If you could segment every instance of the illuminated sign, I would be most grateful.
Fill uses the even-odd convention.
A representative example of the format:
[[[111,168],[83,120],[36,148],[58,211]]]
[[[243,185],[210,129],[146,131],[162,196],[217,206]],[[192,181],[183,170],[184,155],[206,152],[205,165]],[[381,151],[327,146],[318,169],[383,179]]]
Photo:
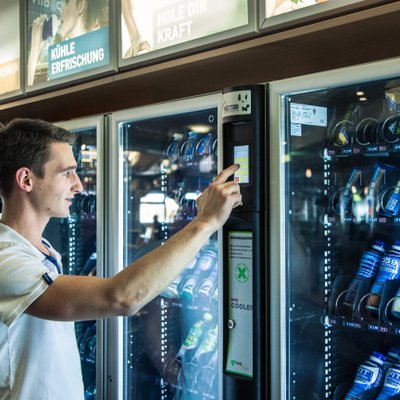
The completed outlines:
[[[28,26],[27,33],[28,49],[27,72],[27,84],[30,86],[83,72],[109,64],[110,60],[109,49],[109,0],[85,0],[81,1],[71,0],[67,1],[59,0],[28,0]]]
[[[127,58],[204,37],[248,24],[248,0],[242,0],[122,0],[121,15],[122,57]]]
[[[12,0],[4,0],[1,2],[0,25],[0,46],[1,50],[0,55],[0,95],[12,92],[20,89],[20,44],[19,21],[19,2]]]

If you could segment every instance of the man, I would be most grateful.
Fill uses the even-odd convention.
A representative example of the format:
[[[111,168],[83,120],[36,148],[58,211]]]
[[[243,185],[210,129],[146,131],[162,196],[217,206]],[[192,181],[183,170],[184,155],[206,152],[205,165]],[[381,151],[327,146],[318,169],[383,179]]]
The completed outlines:
[[[198,216],[182,230],[168,240],[164,245],[140,259],[111,278],[103,278],[90,276],[66,276],[61,274],[60,256],[42,237],[43,230],[51,217],[67,217],[74,196],[83,190],[80,180],[76,173],[76,164],[69,142],[69,132],[41,120],[16,119],[0,129],[0,193],[3,203],[3,210],[0,231],[0,400],[11,399],[26,400],[80,400],[84,399],[79,357],[72,321],[93,319],[115,316],[131,316],[152,299],[157,296],[168,283],[177,277],[211,235],[225,223],[232,209],[242,202],[238,184],[226,180],[239,168],[236,164],[221,172],[215,180],[198,199]]]

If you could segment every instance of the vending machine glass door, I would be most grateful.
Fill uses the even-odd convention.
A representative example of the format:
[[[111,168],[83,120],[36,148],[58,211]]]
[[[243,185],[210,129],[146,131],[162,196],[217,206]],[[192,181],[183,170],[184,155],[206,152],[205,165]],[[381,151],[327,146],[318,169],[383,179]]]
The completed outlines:
[[[66,218],[58,219],[54,218],[50,220],[43,235],[62,256],[63,274],[70,275],[102,276],[102,250],[101,246],[102,236],[98,234],[98,227],[102,225],[101,210],[101,198],[98,194],[102,186],[101,177],[97,168],[102,159],[101,146],[97,138],[101,136],[102,123],[100,118],[83,120],[56,124],[70,130],[73,134],[72,148],[77,164],[77,174],[82,182],[83,192],[76,194],[70,209],[70,215]],[[99,397],[99,387],[101,363],[101,356],[98,352],[102,345],[99,341],[99,327],[96,321],[80,321],[75,323],[75,331],[80,355],[85,393],[85,400],[93,400]]]
[[[127,266],[165,243],[170,237],[190,223],[197,215],[196,199],[211,182],[217,171],[217,144],[218,100],[214,96],[212,101],[207,100],[204,108],[195,99],[139,111],[132,111],[132,116],[118,124],[120,143],[120,166],[123,185],[121,211],[123,265]],[[207,396],[211,399],[218,399],[218,306],[217,237],[215,233],[173,283],[165,282],[166,287],[158,296],[135,315],[123,320],[122,349],[123,368],[122,382],[123,398],[127,400],[154,399],[188,399],[192,396]]]
[[[281,247],[284,267],[282,294],[285,331],[281,364],[287,366],[284,377],[287,399],[331,399],[376,398],[383,387],[389,368],[400,361],[400,323],[397,312],[400,283],[400,227],[399,167],[400,143],[400,80],[397,76],[386,78],[373,78],[371,65],[369,79],[327,86],[320,79],[321,88],[295,91],[280,97],[282,114],[281,146],[282,174],[282,215],[285,221]],[[364,392],[366,397],[358,397]]]

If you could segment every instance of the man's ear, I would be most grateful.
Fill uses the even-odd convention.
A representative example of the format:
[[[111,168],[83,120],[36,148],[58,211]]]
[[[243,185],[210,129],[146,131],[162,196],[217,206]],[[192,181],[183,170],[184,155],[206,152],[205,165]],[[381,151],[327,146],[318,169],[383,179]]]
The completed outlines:
[[[31,192],[33,187],[32,178],[32,173],[29,169],[25,167],[22,167],[17,170],[16,175],[16,182],[19,188],[27,192]]]

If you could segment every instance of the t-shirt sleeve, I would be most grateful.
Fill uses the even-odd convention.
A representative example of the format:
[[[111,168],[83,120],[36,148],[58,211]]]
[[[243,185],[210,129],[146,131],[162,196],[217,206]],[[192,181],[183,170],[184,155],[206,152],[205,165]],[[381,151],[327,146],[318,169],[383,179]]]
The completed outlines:
[[[50,271],[35,257],[24,252],[21,252],[12,245],[9,249],[3,249],[0,253],[0,321],[9,326],[48,288],[49,284],[57,278],[58,274]]]

